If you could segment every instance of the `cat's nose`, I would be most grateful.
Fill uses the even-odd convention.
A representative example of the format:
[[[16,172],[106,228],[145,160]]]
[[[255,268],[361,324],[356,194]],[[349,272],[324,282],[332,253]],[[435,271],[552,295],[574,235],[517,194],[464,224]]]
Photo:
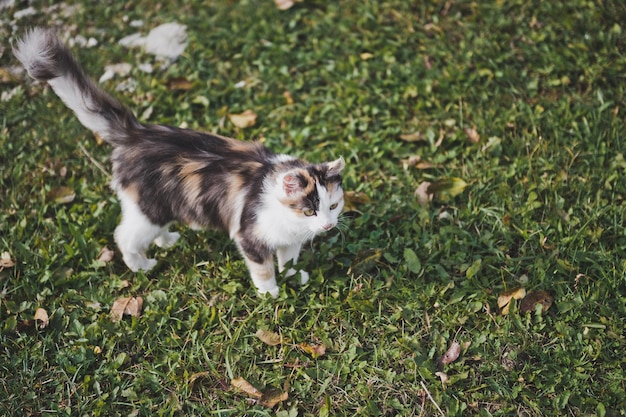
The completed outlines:
[[[328,230],[332,229],[334,226],[333,224],[329,223],[330,224],[323,225],[322,228],[327,231]]]

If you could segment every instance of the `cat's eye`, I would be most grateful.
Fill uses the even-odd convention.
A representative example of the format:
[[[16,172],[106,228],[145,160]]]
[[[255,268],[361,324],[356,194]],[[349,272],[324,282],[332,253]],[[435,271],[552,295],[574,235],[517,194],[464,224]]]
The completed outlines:
[[[302,211],[305,216],[312,216],[316,214],[315,210],[311,209],[306,209]]]
[[[333,210],[337,208],[338,207],[338,203],[335,203],[330,206],[330,210]]]

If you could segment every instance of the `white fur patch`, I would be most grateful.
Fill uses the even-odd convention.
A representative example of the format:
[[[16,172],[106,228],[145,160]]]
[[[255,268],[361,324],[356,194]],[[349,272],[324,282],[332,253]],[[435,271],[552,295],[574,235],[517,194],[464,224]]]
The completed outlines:
[[[97,108],[93,101],[82,93],[77,83],[73,78],[66,76],[62,76],[47,81],[54,91],[65,104],[69,108],[74,112],[81,123],[87,128],[105,138],[109,136],[110,123],[100,115],[89,110]]]
[[[161,236],[165,233],[169,233],[167,229],[154,224],[143,214],[138,206],[131,197],[119,189],[118,194],[122,209],[122,219],[115,231],[115,239],[119,249],[122,253],[124,261],[129,268],[135,272],[139,270],[147,271],[153,268],[156,264],[156,260],[147,258],[146,251],[154,240]],[[166,240],[173,244],[174,236],[167,236]]]

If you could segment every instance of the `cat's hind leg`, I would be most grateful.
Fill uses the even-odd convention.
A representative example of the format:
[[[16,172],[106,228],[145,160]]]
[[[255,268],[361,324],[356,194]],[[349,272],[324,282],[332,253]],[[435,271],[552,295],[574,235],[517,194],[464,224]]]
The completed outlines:
[[[122,219],[115,231],[115,240],[119,249],[122,253],[124,261],[128,268],[135,272],[141,270],[148,271],[156,265],[157,261],[154,259],[147,259],[146,252],[151,243],[161,235],[163,231],[163,226],[153,224],[143,213],[139,207],[131,197],[122,191],[118,193],[122,209]]]

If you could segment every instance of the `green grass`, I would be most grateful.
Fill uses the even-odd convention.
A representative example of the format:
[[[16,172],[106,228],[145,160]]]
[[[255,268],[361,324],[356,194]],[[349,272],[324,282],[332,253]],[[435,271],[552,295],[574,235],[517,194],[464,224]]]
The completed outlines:
[[[282,12],[270,1],[163,2],[80,2],[73,15],[45,11],[47,3],[34,2],[37,14],[14,20],[13,13],[26,7],[24,1],[0,14],[0,69],[16,65],[9,44],[29,26],[48,23],[98,41],[98,48],[74,49],[89,73],[98,79],[107,63],[152,63],[151,55],[119,46],[116,41],[136,31],[128,23],[141,18],[144,33],[161,23],[175,21],[187,25],[190,42],[183,55],[166,70],[147,74],[133,69],[137,90],[115,94],[141,116],[152,106],[149,122],[181,125],[246,139],[262,139],[270,148],[318,162],[342,155],[346,160],[345,190],[364,192],[371,199],[343,217],[345,226],[319,238],[303,255],[303,263],[312,273],[311,282],[301,289],[285,277],[277,301],[258,298],[234,246],[223,233],[185,231],[174,249],[154,251],[161,264],[154,274],[131,274],[118,257],[104,266],[95,261],[104,245],[114,249],[113,234],[120,212],[105,175],[78,146],[107,168],[110,148],[95,141],[51,91],[19,77],[1,76],[1,89],[15,95],[0,104],[0,252],[9,252],[16,265],[0,271],[0,416],[271,415],[281,416],[376,415],[473,415],[490,416],[625,415],[626,335],[626,159],[626,7],[622,1],[424,1],[306,1]],[[519,302],[503,317],[495,304],[500,294],[518,286],[548,292],[555,300],[550,310],[538,315],[519,311]],[[273,409],[254,404],[229,385],[238,376],[265,390],[288,390],[289,398]],[[469,184],[460,195],[438,195],[430,205],[420,206],[414,192],[422,182],[457,177]],[[109,313],[115,299],[125,296],[143,296],[143,315],[113,323]],[[241,131],[222,118],[248,109],[260,115],[255,126]],[[254,335],[259,328],[279,333],[290,342],[268,347]],[[462,345],[459,359],[440,368],[436,362],[455,339]],[[49,194],[63,185],[77,194],[70,204],[56,204]],[[316,359],[296,346],[301,343],[326,345],[326,353]],[[194,84],[190,90],[169,90],[168,80],[183,76]],[[32,322],[37,307],[49,313],[50,324],[41,330]],[[468,140],[467,127],[481,135],[478,144]],[[405,141],[400,136],[419,132],[419,141]],[[449,376],[444,388],[437,374],[441,370]],[[120,78],[103,85],[113,92]],[[407,163],[416,157],[432,167]],[[245,88],[233,88],[240,80],[248,80]]]

